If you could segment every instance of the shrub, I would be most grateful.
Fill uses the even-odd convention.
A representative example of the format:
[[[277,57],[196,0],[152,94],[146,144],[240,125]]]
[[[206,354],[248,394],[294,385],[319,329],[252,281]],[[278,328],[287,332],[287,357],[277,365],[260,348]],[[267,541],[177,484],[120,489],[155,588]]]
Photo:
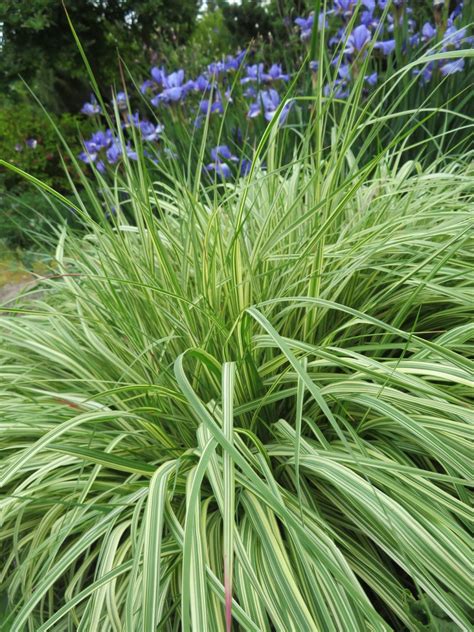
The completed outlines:
[[[0,110],[0,151],[2,158],[17,167],[36,177],[49,186],[53,186],[63,192],[69,189],[69,182],[63,168],[58,150],[60,143],[57,132],[53,125],[48,124],[44,114],[41,110],[30,105],[4,104]],[[78,151],[80,147],[79,134],[80,126],[86,135],[93,126],[91,122],[85,121],[83,117],[65,114],[61,116],[52,118],[53,122],[70,142],[71,149]],[[3,171],[0,183],[1,187],[9,191],[25,190],[26,186],[24,179],[10,171]],[[65,156],[66,166],[70,157]],[[71,175],[76,173],[74,168]]]
[[[54,188],[63,194],[70,191],[69,177],[79,182],[76,166],[72,164],[70,156],[64,150],[60,153],[60,141],[57,131],[69,140],[72,153],[78,153],[81,147],[79,137],[79,124],[86,135],[93,127],[93,123],[80,117],[64,114],[59,117],[51,116],[52,125],[41,110],[30,105],[12,105],[4,104],[0,110],[0,154],[3,160],[34,177],[46,185]],[[1,202],[0,225],[0,236],[12,245],[30,245],[32,237],[49,230],[50,220],[57,220],[57,212],[41,191],[33,189],[18,172],[10,169],[3,169],[0,173],[0,198]],[[61,215],[65,219],[71,214],[62,210]]]
[[[123,166],[109,183],[97,172],[101,197],[87,179],[74,207],[86,230],[83,236],[62,229],[57,242],[54,278],[43,281],[44,298],[30,306],[9,304],[0,322],[1,519],[2,587],[8,593],[9,621],[15,630],[198,630],[385,630],[420,629],[424,624],[469,627],[468,519],[467,496],[472,365],[467,356],[473,314],[469,292],[468,241],[474,203],[472,154],[450,165],[446,158],[423,169],[419,162],[401,162],[406,133],[362,163],[358,138],[374,144],[385,117],[356,118],[357,104],[348,103],[336,126],[330,108],[317,114],[289,165],[282,162],[276,120],[270,123],[267,153],[258,152],[248,175],[233,183],[201,181],[202,153],[195,178],[186,179],[179,170],[157,180],[140,153],[133,162],[122,144]],[[325,126],[332,127],[330,146],[319,145]],[[104,218],[104,200],[112,212]]]

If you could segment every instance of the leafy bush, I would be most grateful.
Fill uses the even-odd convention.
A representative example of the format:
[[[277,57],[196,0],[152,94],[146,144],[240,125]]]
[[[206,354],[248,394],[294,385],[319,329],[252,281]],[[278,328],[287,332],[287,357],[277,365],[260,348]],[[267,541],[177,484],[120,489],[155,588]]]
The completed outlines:
[[[427,167],[400,159],[410,138],[407,130],[367,160],[363,141],[376,147],[386,116],[370,115],[350,99],[336,121],[331,107],[317,112],[288,165],[283,161],[286,130],[277,130],[278,111],[267,129],[267,152],[257,151],[248,175],[231,183],[202,180],[203,149],[193,178],[159,163],[159,180],[139,151],[135,162],[122,145],[123,165],[109,181],[97,171],[98,188],[85,178],[74,208],[84,225],[84,236],[60,230],[53,278],[42,281],[43,297],[32,306],[8,304],[0,321],[0,395],[2,588],[8,595],[6,622],[16,630],[199,630],[386,630],[421,629],[424,624],[469,627],[470,595],[467,489],[469,475],[468,421],[473,369],[468,358],[472,321],[468,240],[474,206],[472,152],[450,164],[446,156]],[[330,127],[330,145],[320,142]]]
[[[92,127],[92,123],[77,115],[64,114],[59,117],[52,117],[53,125],[49,124],[44,114],[41,110],[30,105],[4,104],[0,110],[0,153],[3,159],[41,180],[45,184],[53,186],[62,192],[69,190],[69,182],[62,165],[58,150],[60,143],[57,131],[54,126],[67,138],[73,151],[80,149],[79,130],[82,129],[86,135]],[[10,192],[28,187],[25,180],[12,171],[2,171],[0,185]],[[64,155],[66,166],[70,166],[69,156]],[[69,172],[75,176],[75,168]]]
[[[64,114],[59,117],[52,116],[50,124],[42,111],[29,105],[12,105],[4,104],[0,110],[0,156],[15,168],[27,173],[41,181],[45,185],[52,187],[63,193],[70,191],[69,177],[78,182],[77,166],[71,162],[71,158],[66,151],[59,152],[60,142],[58,131],[70,142],[71,151],[75,153],[80,151],[79,125],[85,134],[92,128],[92,122],[81,117]],[[32,189],[31,185],[16,171],[4,168],[0,173],[0,198],[1,202],[0,225],[0,236],[15,245],[24,245],[31,242],[32,235],[49,230],[48,226],[51,220],[57,220],[57,212],[41,191]],[[67,217],[70,213],[61,212],[62,217]]]

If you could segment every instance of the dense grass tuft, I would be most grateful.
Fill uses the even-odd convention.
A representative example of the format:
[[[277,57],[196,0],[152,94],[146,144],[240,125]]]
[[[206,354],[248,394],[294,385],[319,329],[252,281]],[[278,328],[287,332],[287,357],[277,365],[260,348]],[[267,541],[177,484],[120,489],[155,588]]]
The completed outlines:
[[[188,186],[176,176],[170,185],[152,182],[141,161],[96,194],[91,186],[78,197],[77,210],[87,230],[79,236],[65,228],[58,239],[54,277],[41,282],[42,300],[5,306],[0,322],[1,536],[3,565],[0,580],[7,596],[12,631],[99,631],[212,630],[289,631],[416,630],[425,625],[469,628],[468,507],[469,396],[472,392],[472,266],[468,241],[473,222],[474,198],[472,156],[423,168],[418,162],[401,163],[393,146],[360,168],[345,135],[335,130],[332,147],[312,153],[312,137],[284,170],[279,163],[276,137],[271,138],[264,171],[255,162],[252,174],[234,185]],[[103,202],[113,213],[101,220]]]

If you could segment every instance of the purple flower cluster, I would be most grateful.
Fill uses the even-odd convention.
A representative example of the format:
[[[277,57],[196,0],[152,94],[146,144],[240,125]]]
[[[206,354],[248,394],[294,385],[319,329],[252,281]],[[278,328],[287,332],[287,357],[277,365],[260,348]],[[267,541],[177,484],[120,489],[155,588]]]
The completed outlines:
[[[442,35],[440,43],[438,47],[430,47],[427,52],[442,52],[458,50],[466,46],[472,46],[474,42],[474,37],[468,37],[466,28],[458,28],[454,22],[456,16],[461,5],[449,16],[446,29]],[[435,63],[431,63],[421,72],[424,82],[430,81],[438,67],[440,75],[444,77],[464,70],[465,62],[463,58],[456,59],[442,60],[438,65]],[[422,27],[420,39],[425,43],[431,44],[436,42],[438,38],[438,31],[432,24],[427,22]]]
[[[137,153],[129,142],[125,143],[109,129],[95,131],[91,137],[83,142],[84,147],[84,151],[79,154],[79,158],[85,163],[90,165],[94,164],[99,172],[105,173],[106,169],[106,164],[114,165],[122,158],[125,153],[128,158],[136,161],[138,157]],[[122,124],[122,128],[125,129],[131,126],[135,127],[140,135],[141,139],[144,143],[152,143],[159,140],[164,128],[159,123],[158,125],[146,120],[140,120],[138,113],[126,116],[126,121]],[[149,152],[145,152],[150,157],[154,156]],[[118,94],[114,100],[118,103]]]
[[[184,69],[179,69],[168,74],[165,68],[153,67],[150,72],[151,78],[143,82],[141,86],[141,93],[151,96],[150,103],[156,107],[162,104],[169,105],[182,103],[190,93],[205,93],[218,88],[218,80],[239,69],[247,51],[242,51],[234,56],[227,56],[225,60],[209,64],[205,72],[201,74],[195,79],[186,80]]]
[[[273,114],[281,101],[275,85],[289,81],[289,75],[283,69],[281,64],[275,63],[266,69],[263,63],[243,65],[247,51],[242,51],[234,56],[227,56],[225,60],[214,62],[208,65],[207,69],[195,79],[186,80],[184,70],[180,69],[167,75],[166,69],[155,67],[151,69],[151,78],[141,84],[141,93],[150,96],[150,101],[153,106],[181,104],[190,96],[197,94],[199,98],[198,115],[195,120],[195,126],[199,127],[203,118],[208,114],[223,114],[227,103],[232,103],[230,82],[228,78],[229,74],[241,70],[240,84],[245,87],[243,95],[254,100],[248,111],[248,118],[254,118],[262,113],[267,121],[271,120]],[[284,122],[287,116],[282,116],[280,123]]]
[[[218,178],[222,180],[228,179],[233,176],[233,171],[231,167],[232,163],[239,166],[239,174],[243,176],[247,175],[251,168],[251,161],[245,158],[241,159],[234,155],[227,145],[220,145],[211,149],[211,162],[204,167],[205,171],[210,174],[215,173]]]
[[[473,44],[473,40],[459,24],[464,3],[458,2],[453,12],[443,18],[434,10],[433,21],[416,25],[408,0],[329,0],[327,10],[316,17],[314,13],[294,19],[301,41],[310,42],[314,28],[327,44],[333,70],[331,79],[323,88],[324,96],[340,99],[348,98],[355,79],[363,76],[365,96],[378,83],[380,74],[400,63],[399,51],[409,59],[411,51],[439,52],[454,51]],[[294,100],[282,101],[290,75],[280,63],[265,64],[252,59],[249,51],[244,50],[211,63],[194,78],[188,76],[184,68],[170,70],[162,66],[151,68],[149,77],[140,85],[140,92],[162,117],[170,115],[173,121],[184,121],[198,128],[206,118],[214,120],[230,108],[247,118],[245,143],[240,137],[228,145],[220,144],[212,149],[205,171],[221,180],[248,173],[251,163],[240,155],[240,149],[264,123],[274,121],[279,125],[286,125]],[[80,157],[85,163],[94,165],[100,171],[106,171],[106,164],[115,165],[126,155],[132,160],[137,157],[130,140],[138,137],[145,147],[144,155],[156,160],[164,127],[131,112],[127,92],[115,93],[112,103],[115,112],[122,120],[122,133],[120,138],[109,129],[96,131],[86,142]],[[416,72],[423,83],[464,71],[465,59],[455,57],[435,62]],[[87,116],[101,116],[104,112],[94,95],[80,111]],[[321,73],[320,62],[314,59],[309,64],[313,85]],[[161,155],[173,157],[173,151],[165,147]]]
[[[194,126],[199,127],[206,116],[217,114],[222,116],[227,105],[233,103],[231,88],[235,73],[239,71],[241,75],[239,83],[242,87],[243,98],[252,100],[247,105],[247,116],[250,121],[263,115],[263,120],[270,121],[280,106],[281,98],[277,88],[289,80],[289,76],[280,64],[275,63],[266,68],[263,63],[243,65],[247,51],[241,51],[236,55],[209,64],[205,70],[194,79],[186,79],[184,68],[169,72],[163,67],[152,67],[149,78],[140,85],[140,92],[148,98],[151,105],[157,108],[172,108],[185,105],[194,116]],[[89,140],[84,141],[84,149],[79,158],[87,164],[93,164],[101,172],[105,172],[107,164],[113,165],[122,157],[124,152],[132,159],[137,156],[129,144],[123,148],[119,139],[114,136],[111,129],[93,133]],[[117,92],[112,101],[112,105],[116,105],[125,121],[122,125],[123,129],[133,127],[137,129],[143,142],[154,143],[159,140],[163,131],[163,126],[154,124],[148,120],[141,120],[138,114],[127,113],[129,105],[126,92]],[[245,158],[239,158],[231,153],[227,145],[219,145],[211,151],[211,161],[205,168],[208,173],[214,172],[220,180],[228,178],[233,174],[231,164],[239,165],[238,173],[245,175],[250,169],[250,161]],[[97,101],[92,95],[89,103],[85,103],[81,111],[88,116],[102,113]],[[286,121],[291,104],[286,104],[281,109],[278,124],[282,125]]]
[[[324,87],[325,94],[341,98],[348,97],[351,82],[358,73],[361,63],[371,52],[371,72],[364,76],[367,88],[375,86],[378,80],[378,68],[383,67],[382,60],[394,54],[397,46],[397,29],[401,35],[401,47],[403,52],[418,47],[426,47],[430,42],[438,44],[431,52],[445,52],[473,45],[473,38],[467,37],[466,29],[457,27],[456,21],[462,13],[463,3],[459,2],[454,10],[448,17],[446,23],[439,19],[433,24],[427,21],[418,31],[413,16],[413,12],[406,0],[333,0],[332,7],[323,15],[319,15],[318,27],[329,31],[328,45],[335,50],[332,64],[337,67],[337,75],[332,82]],[[437,70],[442,77],[464,70],[465,64],[463,58],[432,64],[420,72],[424,82],[431,80]],[[304,42],[310,39],[314,23],[314,14],[306,18],[296,18],[295,22],[300,32],[300,37]],[[317,71],[316,61],[309,64],[313,72]]]
[[[257,92],[256,100],[251,104],[247,115],[250,119],[259,116],[263,111],[264,117],[268,122],[272,120],[279,107],[281,102],[281,98],[278,92],[273,88],[269,88],[269,89]],[[285,122],[292,104],[292,101],[288,101],[283,107],[280,113],[278,122],[280,125]]]
[[[102,110],[96,99],[94,95],[91,95],[91,101],[84,103],[80,112],[88,116],[92,116],[96,115],[101,114]]]

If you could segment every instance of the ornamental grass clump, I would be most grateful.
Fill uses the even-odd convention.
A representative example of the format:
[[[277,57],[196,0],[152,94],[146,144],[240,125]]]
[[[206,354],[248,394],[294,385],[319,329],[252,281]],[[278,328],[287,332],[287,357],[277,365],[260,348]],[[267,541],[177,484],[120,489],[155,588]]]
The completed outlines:
[[[289,164],[280,159],[278,117],[274,117],[245,177],[232,182],[208,181],[203,144],[195,177],[189,180],[177,170],[154,181],[140,152],[130,161],[122,144],[124,165],[109,182],[97,171],[98,187],[86,178],[72,207],[84,232],[59,229],[51,278],[42,280],[40,299],[5,304],[0,321],[0,534],[2,565],[0,577],[6,630],[50,631],[153,632],[157,630],[332,631],[470,629],[470,587],[468,535],[469,425],[472,421],[472,262],[468,240],[472,234],[474,199],[473,156],[466,153],[429,164],[400,161],[410,138],[409,129],[367,161],[367,145],[377,146],[377,131],[391,115],[367,117],[349,102],[342,119],[333,120],[330,107],[319,110]]]

